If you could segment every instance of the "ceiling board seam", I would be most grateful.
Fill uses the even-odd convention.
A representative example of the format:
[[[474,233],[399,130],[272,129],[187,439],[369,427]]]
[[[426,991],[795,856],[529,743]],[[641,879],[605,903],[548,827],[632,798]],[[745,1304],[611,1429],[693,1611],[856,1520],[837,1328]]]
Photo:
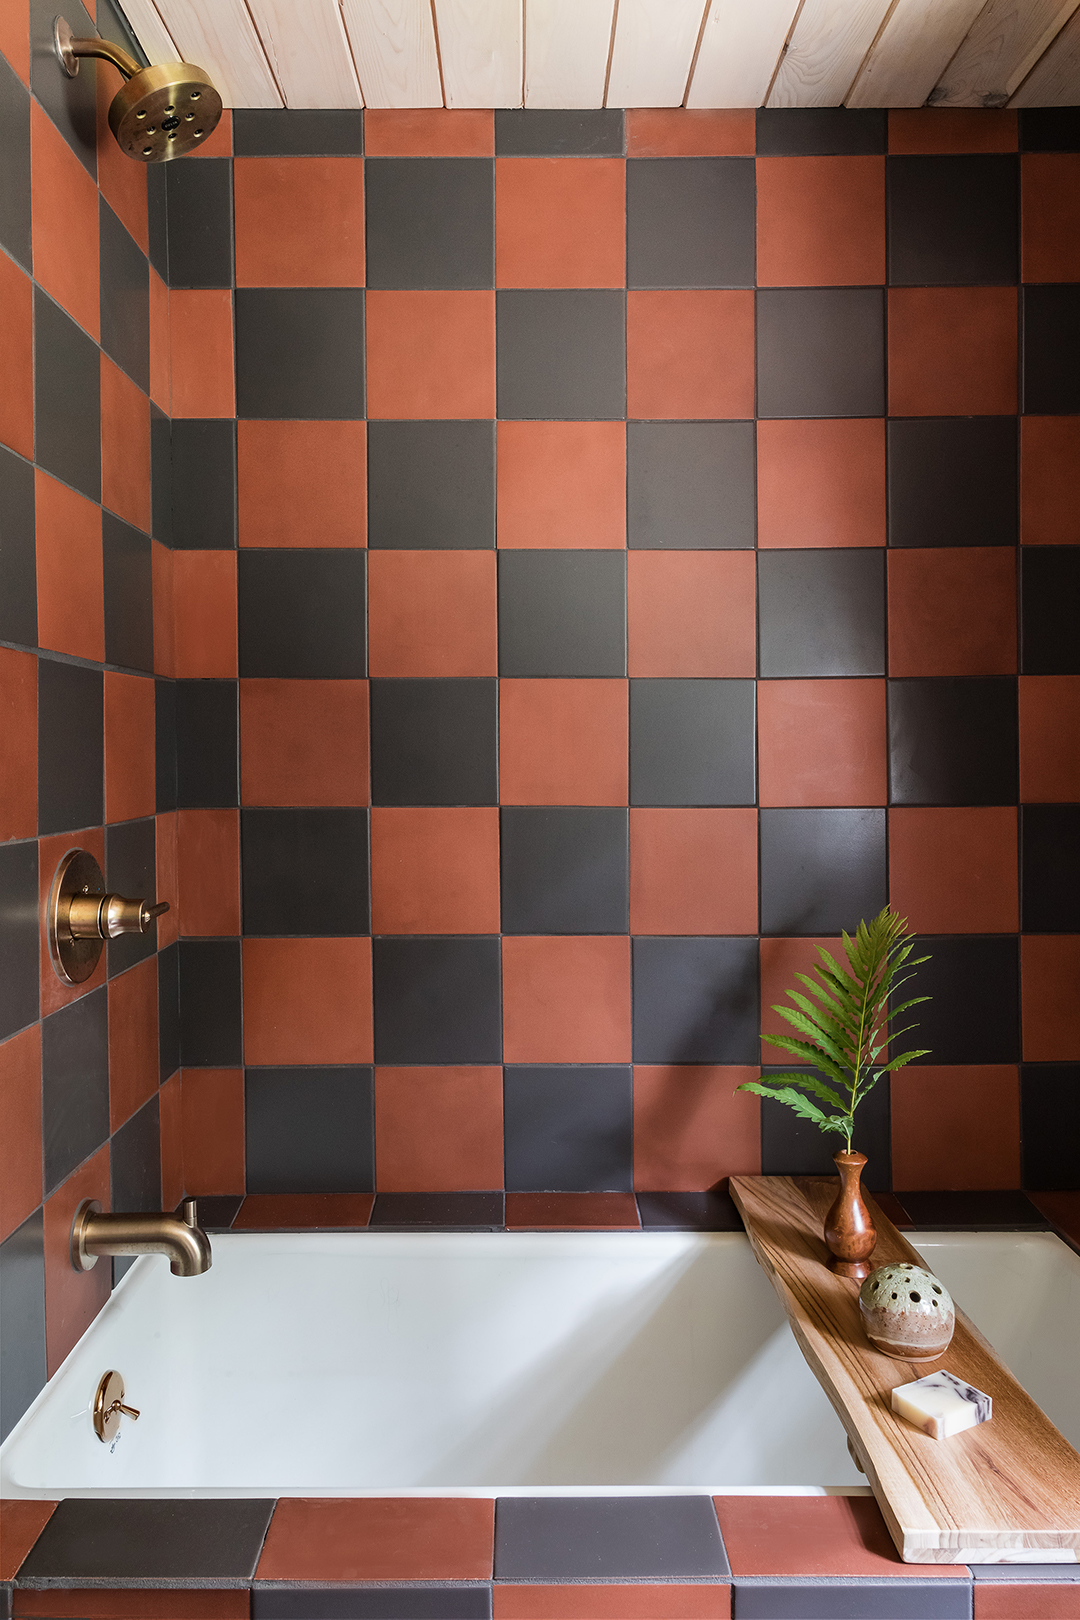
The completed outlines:
[[[526,39],[527,17],[527,0],[521,0],[520,27],[520,48],[521,52],[520,69],[521,103],[523,109],[525,105],[526,85],[525,81],[526,71]]]
[[[175,60],[181,60],[181,54],[177,48],[175,41],[161,13],[160,9],[155,0],[150,0],[150,3],[159,20],[160,26],[171,44],[174,54]]]
[[[619,14],[620,0],[614,0],[611,28],[605,73],[602,106],[607,107],[610,81],[616,38],[616,32]]]
[[[270,52],[260,33],[250,6],[249,0],[242,0],[243,8],[249,19],[257,45],[265,60],[268,72],[281,99],[281,103],[284,108],[288,108],[288,102],[281,82],[275,69]]]
[[[366,108],[366,94],[361,80],[354,47],[344,10],[342,0],[335,0],[342,29],[348,50],[353,75],[359,94],[362,108]]]
[[[853,93],[870,60],[871,56],[882,37],[901,0],[891,0],[887,10],[859,65],[857,70],[842,100],[842,105],[847,105],[848,99]]]
[[[443,108],[447,108],[447,101],[438,21],[435,0],[429,0],[434,36],[435,49]]]
[[[1053,47],[1060,36],[1069,25],[1075,15],[1077,5],[1080,5],[1080,0],[1075,0],[1073,5],[1061,26],[1054,34],[1052,39],[1032,62],[1023,75],[1009,90],[1006,106],[1011,107],[1015,98],[1020,92],[1027,81],[1035,72],[1042,62],[1044,57]]]
[[[1006,82],[1005,88],[1009,99],[1018,92],[1022,84],[1030,75],[1046,53],[1051,48],[1062,31],[1071,19],[1080,0],[1073,0],[1063,11],[1062,19],[1053,30],[1048,29],[1044,32],[1042,44],[1030,53],[1026,66],[1022,64]]]
[[[798,4],[787,32],[761,103],[761,107],[767,107],[777,77],[789,47],[791,39],[801,15],[806,0],[798,0]]]
[[[945,84],[949,70],[970,36],[983,14],[991,3],[991,0],[985,0],[984,4],[973,20],[967,32],[959,42],[951,55],[938,74],[938,83],[930,92],[924,105],[928,107],[933,106],[941,86]]]
[[[704,37],[706,27],[712,7],[712,0],[707,0],[704,9],[690,66],[682,100],[680,106],[684,109],[686,108],[694,77]]]

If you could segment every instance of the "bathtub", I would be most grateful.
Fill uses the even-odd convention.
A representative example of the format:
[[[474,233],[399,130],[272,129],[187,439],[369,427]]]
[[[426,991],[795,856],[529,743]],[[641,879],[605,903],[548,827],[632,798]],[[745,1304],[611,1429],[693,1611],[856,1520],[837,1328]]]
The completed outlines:
[[[451,1495],[456,1496],[856,1491],[865,1484],[849,1458],[844,1431],[799,1351],[774,1294],[741,1233],[406,1233],[331,1233],[214,1236],[214,1267],[203,1277],[176,1280],[161,1257],[140,1258],[0,1451],[0,1494],[18,1497]],[[1074,1355],[1080,1340],[1080,1259],[1050,1233],[920,1234],[918,1248],[1030,1392],[1073,1444],[1080,1444],[1080,1398]],[[99,1379],[110,1367],[120,1369],[140,1420],[126,1421],[112,1447],[96,1440],[88,1409]]]

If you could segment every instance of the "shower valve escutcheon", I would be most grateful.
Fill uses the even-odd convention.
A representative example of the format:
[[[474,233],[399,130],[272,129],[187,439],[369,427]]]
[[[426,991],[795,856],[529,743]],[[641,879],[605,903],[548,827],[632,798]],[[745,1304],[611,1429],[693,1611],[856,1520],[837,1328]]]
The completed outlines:
[[[106,892],[103,875],[96,859],[88,851],[72,850],[64,857],[57,869],[50,894],[46,922],[52,964],[58,976],[66,983],[81,983],[94,972],[106,939],[147,931],[154,918],[169,910],[168,902],[154,903]]]

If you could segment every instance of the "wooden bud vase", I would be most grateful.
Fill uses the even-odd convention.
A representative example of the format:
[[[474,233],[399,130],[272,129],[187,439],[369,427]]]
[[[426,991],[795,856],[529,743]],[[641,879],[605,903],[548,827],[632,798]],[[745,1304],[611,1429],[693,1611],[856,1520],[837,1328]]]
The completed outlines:
[[[825,1219],[824,1236],[829,1253],[828,1268],[838,1274],[862,1282],[871,1272],[869,1261],[876,1245],[876,1232],[862,1196],[860,1183],[862,1170],[867,1161],[866,1156],[858,1152],[837,1151],[833,1156],[840,1179],[840,1190]]]

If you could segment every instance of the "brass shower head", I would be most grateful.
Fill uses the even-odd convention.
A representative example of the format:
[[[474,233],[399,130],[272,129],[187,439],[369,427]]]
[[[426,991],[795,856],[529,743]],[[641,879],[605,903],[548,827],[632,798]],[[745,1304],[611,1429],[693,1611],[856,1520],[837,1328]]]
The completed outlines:
[[[124,49],[98,38],[74,39],[64,18],[55,18],[54,39],[57,57],[69,76],[76,76],[81,57],[97,57],[113,63],[126,79],[110,104],[109,125],[121,149],[134,160],[145,162],[169,161],[204,145],[218,123],[222,110],[221,97],[206,73],[197,66],[179,62],[142,68]]]

